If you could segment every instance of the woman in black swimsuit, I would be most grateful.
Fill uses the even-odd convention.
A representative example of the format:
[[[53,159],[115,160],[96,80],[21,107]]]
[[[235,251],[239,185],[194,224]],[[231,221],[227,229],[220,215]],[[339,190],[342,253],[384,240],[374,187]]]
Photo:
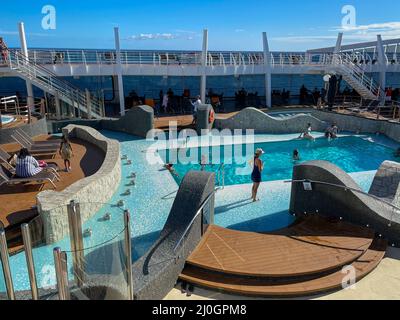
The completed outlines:
[[[263,169],[263,164],[260,158],[260,156],[265,152],[261,149],[257,149],[254,158],[254,164],[253,171],[251,176],[252,182],[253,180],[252,194],[252,198],[253,202],[254,202],[258,201],[257,196],[258,189],[262,180],[261,173]]]

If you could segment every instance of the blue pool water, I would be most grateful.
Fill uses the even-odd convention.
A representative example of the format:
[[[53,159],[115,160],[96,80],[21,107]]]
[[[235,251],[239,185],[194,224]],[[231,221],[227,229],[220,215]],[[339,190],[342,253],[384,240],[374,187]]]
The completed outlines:
[[[291,179],[294,165],[311,160],[324,160],[329,161],[338,166],[346,172],[351,173],[377,170],[383,161],[387,160],[398,161],[394,155],[393,149],[373,142],[364,137],[347,136],[334,140],[328,140],[324,138],[319,138],[314,142],[303,140],[298,140],[258,143],[248,153],[245,146],[240,145],[235,148],[221,146],[206,148],[194,148],[186,150],[186,156],[190,161],[179,162],[178,156],[178,162],[174,167],[179,176],[175,178],[178,183],[189,170],[201,170],[200,161],[204,155],[212,165],[206,166],[206,171],[218,171],[220,162],[225,164],[225,185],[234,185],[251,183],[252,161],[254,149],[261,148],[267,153],[262,156],[264,164],[264,170],[262,174],[263,181],[273,181]],[[166,162],[170,161],[172,150],[160,151],[161,156]],[[292,153],[296,148],[300,154],[300,161],[292,161]]]
[[[287,226],[293,222],[293,218],[288,213],[290,193],[290,185],[280,180],[290,178],[293,164],[290,156],[293,148],[299,148],[303,161],[314,159],[323,159],[332,161],[351,174],[354,180],[359,183],[363,190],[368,191],[376,170],[383,160],[393,160],[393,149],[367,141],[357,137],[348,137],[329,142],[323,139],[318,140],[314,143],[302,141],[273,142],[256,144],[268,153],[262,157],[266,164],[266,170],[263,177],[266,182],[261,185],[260,190],[261,201],[254,204],[249,201],[250,191],[246,165],[227,165],[226,170],[227,188],[216,193],[215,221],[219,226],[246,231],[271,231]],[[109,203],[84,224],[84,229],[89,228],[93,229],[93,235],[85,240],[85,249],[107,242],[121,239],[112,240],[123,230],[122,209],[114,206],[120,200],[124,200],[126,207],[132,212],[131,227],[133,239],[133,254],[135,260],[144,254],[158,237],[168,216],[178,188],[179,179],[175,180],[169,172],[162,169],[162,164],[148,164],[145,151],[154,144],[123,133],[103,131],[104,136],[118,140],[121,146],[121,155],[127,154],[133,165],[128,165],[122,160],[122,169],[121,184]],[[46,246],[35,247],[33,254],[39,286],[55,285],[54,277],[53,248],[57,246],[70,251],[69,238],[66,237],[59,242]],[[20,290],[30,289],[24,253],[20,253],[9,258],[15,289]],[[182,176],[190,169],[200,169],[200,165],[191,165],[177,164],[176,168]],[[137,174],[136,187],[127,187],[132,171]],[[107,212],[113,213],[111,221],[102,221],[102,217]],[[3,276],[0,272],[0,293],[5,290]],[[128,196],[121,195],[129,188],[133,192]],[[237,169],[242,170],[245,175],[237,175]],[[89,248],[84,254],[91,252]],[[385,142],[390,141],[384,137]],[[245,162],[247,158],[243,155]]]
[[[7,124],[12,122],[16,119],[14,117],[10,116],[6,116],[2,115],[1,118],[2,125],[3,124]]]

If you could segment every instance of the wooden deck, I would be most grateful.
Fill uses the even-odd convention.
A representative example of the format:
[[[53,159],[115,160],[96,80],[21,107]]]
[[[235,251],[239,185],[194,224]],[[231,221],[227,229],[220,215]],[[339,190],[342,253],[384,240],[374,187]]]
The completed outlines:
[[[374,238],[374,232],[370,229],[358,227],[341,221],[331,222],[318,216],[313,216],[287,229],[268,234],[243,232],[225,229],[217,226],[212,226],[208,229],[201,242],[189,258],[180,279],[197,285],[239,294],[262,296],[297,296],[313,294],[327,291],[341,287],[343,277],[342,268],[347,265],[351,265],[355,267],[358,280],[373,270],[384,256],[387,242]]]
[[[6,233],[10,247],[19,249],[21,242],[20,225],[31,220],[37,216],[36,203],[36,197],[38,193],[44,190],[52,190],[52,186],[48,184],[41,185],[33,183],[28,184],[8,185],[0,186],[0,221],[6,229]],[[99,170],[104,160],[104,155],[103,151],[91,144],[76,139],[72,139],[72,146],[75,156],[71,159],[72,171],[67,173],[63,171],[64,167],[63,161],[58,153],[54,155],[45,155],[35,158],[49,162],[57,163],[60,169],[61,181],[55,183],[57,188],[56,191],[61,191],[77,181],[93,174]],[[11,154],[18,151],[20,147],[16,144],[1,145],[5,150]],[[34,139],[38,141],[48,140],[49,136],[41,136]]]

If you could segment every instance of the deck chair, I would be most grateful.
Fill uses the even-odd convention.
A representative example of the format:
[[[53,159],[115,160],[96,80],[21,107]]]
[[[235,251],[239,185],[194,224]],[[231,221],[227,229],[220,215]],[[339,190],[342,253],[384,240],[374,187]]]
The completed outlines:
[[[43,171],[32,177],[26,178],[24,178],[14,177],[12,173],[7,169],[4,166],[0,165],[0,187],[4,184],[14,184],[32,182],[41,182],[39,183],[43,184],[46,182],[50,182],[55,190],[56,186],[54,182],[57,178],[55,174],[51,172],[47,172]]]
[[[58,147],[54,146],[41,146],[31,145],[26,141],[15,135],[11,135],[12,138],[20,145],[25,148],[27,148],[30,153],[38,155],[41,154],[56,154],[57,150],[58,152]]]
[[[12,157],[10,154],[0,147],[0,162],[1,162],[11,171],[15,170],[14,169],[14,168],[9,162]]]
[[[60,146],[60,142],[54,141],[35,141],[31,139],[32,138],[23,131],[21,130],[16,130],[16,134],[20,136],[19,137],[28,143],[33,146],[45,146],[58,147]]]
[[[13,174],[15,174],[16,170],[15,167],[8,161],[10,160],[12,156],[5,151],[0,147],[0,163],[1,163]],[[59,168],[57,164],[48,164],[48,166],[43,168],[46,171],[50,171],[56,175],[57,179],[57,181],[61,181],[61,177],[57,171]]]

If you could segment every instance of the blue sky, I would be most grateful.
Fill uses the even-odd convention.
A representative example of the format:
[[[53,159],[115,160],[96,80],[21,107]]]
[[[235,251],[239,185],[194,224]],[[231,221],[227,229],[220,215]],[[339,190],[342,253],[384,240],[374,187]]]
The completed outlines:
[[[114,48],[113,27],[120,26],[121,46],[126,49],[165,49],[200,50],[202,43],[202,30],[206,27],[209,31],[209,50],[261,50],[262,46],[261,36],[262,30],[268,33],[271,50],[302,50],[334,45],[336,36],[339,31],[345,31],[345,42],[374,41],[378,32],[385,38],[400,37],[400,0],[346,0],[300,0],[273,1],[261,0],[173,0],[131,1],[71,0],[21,0],[17,2],[2,1],[0,20],[0,36],[4,37],[10,47],[19,46],[17,24],[20,20],[25,23],[29,47],[98,48]],[[44,16],[41,12],[44,5],[53,5],[56,10],[56,30],[44,30],[41,25]],[[342,30],[342,7],[351,4],[356,10],[356,25]]]

